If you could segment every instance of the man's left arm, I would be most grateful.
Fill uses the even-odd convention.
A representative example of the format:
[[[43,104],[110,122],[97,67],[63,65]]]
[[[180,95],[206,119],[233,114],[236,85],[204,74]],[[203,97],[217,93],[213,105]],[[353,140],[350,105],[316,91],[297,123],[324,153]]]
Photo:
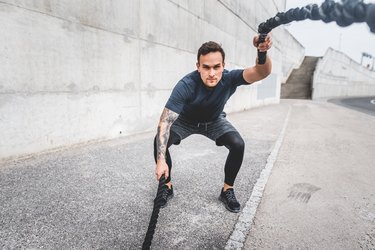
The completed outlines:
[[[250,84],[254,82],[259,81],[265,78],[271,73],[272,67],[272,62],[269,56],[267,56],[265,64],[260,64],[258,63],[258,59],[257,57],[255,66],[244,69],[243,74],[243,79]],[[259,36],[255,36],[253,40],[253,44],[260,52],[264,52],[270,49],[272,45],[272,40],[270,35],[268,34],[265,40],[265,42],[261,43],[258,44]]]

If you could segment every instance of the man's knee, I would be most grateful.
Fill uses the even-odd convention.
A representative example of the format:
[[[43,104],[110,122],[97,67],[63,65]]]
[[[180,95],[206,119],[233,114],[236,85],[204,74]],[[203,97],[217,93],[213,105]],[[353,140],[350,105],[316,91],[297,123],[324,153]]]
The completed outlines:
[[[225,146],[231,150],[233,149],[234,150],[243,152],[245,147],[245,143],[243,139],[240,134],[236,131],[231,131],[221,136],[216,140],[216,144],[219,146]]]
[[[231,147],[237,151],[242,152],[243,152],[245,147],[245,143],[242,137],[237,133],[239,135],[234,138],[233,143]]]

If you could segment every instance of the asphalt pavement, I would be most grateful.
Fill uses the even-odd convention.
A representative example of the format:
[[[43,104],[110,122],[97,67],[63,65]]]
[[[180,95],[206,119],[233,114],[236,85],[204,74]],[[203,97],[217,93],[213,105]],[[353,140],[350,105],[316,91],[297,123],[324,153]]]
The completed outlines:
[[[334,98],[327,100],[330,102],[349,108],[375,116],[375,96],[367,96],[365,97],[354,97],[338,98]]]
[[[166,207],[161,210],[151,249],[222,249],[226,248],[263,249],[374,249],[375,233],[375,207],[374,186],[375,117],[324,101],[282,100],[280,104],[256,108],[242,112],[229,114],[228,118],[238,129],[246,143],[244,162],[235,183],[235,192],[244,212],[237,214],[228,212],[218,199],[224,176],[223,168],[228,150],[201,136],[195,135],[188,138],[179,145],[171,148],[173,163],[172,177],[176,195]],[[157,186],[155,178],[152,152],[154,132],[103,142],[79,146],[59,151],[36,155],[25,159],[0,163],[0,249],[140,249],[148,226]],[[253,202],[255,188],[259,187],[260,180],[266,184],[264,192],[257,190],[260,205]],[[255,204],[253,223],[245,223],[248,219],[247,208]],[[267,167],[270,172],[269,179],[264,177],[264,171]],[[238,227],[245,237],[236,235]],[[230,240],[237,241],[236,246],[229,244]]]

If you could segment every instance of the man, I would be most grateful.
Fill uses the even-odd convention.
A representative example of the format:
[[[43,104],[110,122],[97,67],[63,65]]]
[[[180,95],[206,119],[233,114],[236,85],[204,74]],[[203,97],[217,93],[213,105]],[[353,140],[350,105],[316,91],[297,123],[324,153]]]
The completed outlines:
[[[240,85],[249,85],[266,77],[270,74],[272,67],[271,59],[267,57],[265,64],[261,65],[257,63],[252,67],[229,71],[224,69],[225,63],[225,53],[220,45],[212,41],[202,44],[198,51],[196,66],[197,70],[183,77],[176,85],[162,113],[154,142],[154,155],[156,163],[156,177],[158,181],[163,174],[166,179],[166,184],[163,190],[163,196],[162,208],[166,205],[168,200],[173,197],[173,188],[170,175],[172,166],[171,157],[168,148],[173,144],[177,145],[184,139],[193,134],[201,134],[216,142],[217,146],[225,146],[230,150],[224,167],[225,179],[219,198],[228,210],[235,213],[240,211],[240,205],[236,199],[233,188],[234,182],[242,163],[244,151],[244,141],[238,132],[226,119],[223,110],[227,101]],[[259,36],[254,36],[253,45],[261,52],[266,52],[272,45],[271,37],[267,36],[265,42],[258,44]]]

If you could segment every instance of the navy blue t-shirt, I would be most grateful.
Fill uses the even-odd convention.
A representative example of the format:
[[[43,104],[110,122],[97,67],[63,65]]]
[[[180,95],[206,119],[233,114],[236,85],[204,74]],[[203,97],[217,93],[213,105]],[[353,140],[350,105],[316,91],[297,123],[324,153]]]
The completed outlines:
[[[194,122],[207,122],[215,120],[222,112],[227,101],[236,90],[238,86],[248,84],[243,77],[243,69],[231,70],[233,71],[224,70],[222,77],[218,84],[214,88],[210,89],[205,86],[197,70],[190,73],[181,79],[174,88],[170,97],[165,106],[167,108]]]

